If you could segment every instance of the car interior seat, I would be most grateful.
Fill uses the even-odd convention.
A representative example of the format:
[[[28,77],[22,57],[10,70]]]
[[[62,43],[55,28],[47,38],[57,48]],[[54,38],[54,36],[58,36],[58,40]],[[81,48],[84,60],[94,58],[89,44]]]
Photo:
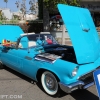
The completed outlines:
[[[36,46],[36,42],[34,41],[29,41],[28,44],[29,47]]]

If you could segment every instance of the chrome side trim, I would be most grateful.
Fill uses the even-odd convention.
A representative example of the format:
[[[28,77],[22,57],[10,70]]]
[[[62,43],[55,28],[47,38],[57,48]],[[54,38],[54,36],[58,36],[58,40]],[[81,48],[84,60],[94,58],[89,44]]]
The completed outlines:
[[[32,60],[32,58],[28,56],[25,56],[25,59],[30,60]]]
[[[93,81],[92,83],[90,83],[84,86],[83,89],[86,89],[95,84],[94,83]]]

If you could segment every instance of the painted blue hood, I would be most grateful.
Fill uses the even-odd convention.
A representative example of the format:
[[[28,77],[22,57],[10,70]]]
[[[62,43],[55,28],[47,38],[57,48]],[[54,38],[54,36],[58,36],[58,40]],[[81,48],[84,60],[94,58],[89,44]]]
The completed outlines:
[[[0,25],[0,43],[1,43],[3,39],[11,40],[12,41],[16,41],[19,36],[20,38],[20,34],[24,33],[22,30],[19,26],[11,25]]]
[[[82,8],[71,6],[66,5],[62,4],[58,4],[58,8],[63,20],[67,30],[68,30],[69,35],[72,42],[72,46],[73,45],[77,60],[78,64],[90,63],[95,61],[99,56],[99,39],[98,34],[96,30],[95,26],[89,11],[88,9]]]

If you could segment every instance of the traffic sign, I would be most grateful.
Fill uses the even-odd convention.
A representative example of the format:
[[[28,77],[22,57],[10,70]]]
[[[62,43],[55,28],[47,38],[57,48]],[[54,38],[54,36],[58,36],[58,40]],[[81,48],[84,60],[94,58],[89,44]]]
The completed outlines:
[[[99,69],[95,71],[94,70],[93,75],[94,79],[97,91],[99,98],[99,100],[100,100],[100,69]]]

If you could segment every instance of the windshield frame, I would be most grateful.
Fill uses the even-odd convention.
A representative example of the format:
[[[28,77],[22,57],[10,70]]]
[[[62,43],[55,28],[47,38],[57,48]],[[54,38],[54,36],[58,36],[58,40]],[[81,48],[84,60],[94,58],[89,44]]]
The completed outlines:
[[[19,37],[17,41],[17,44],[16,48],[18,48],[20,41],[23,37],[27,37],[28,39],[28,41],[33,41],[35,40],[30,40],[34,38],[31,38],[37,35],[38,37],[37,36],[35,42],[37,42],[38,39],[42,41],[42,45],[41,43],[42,46],[51,45],[55,45],[59,44],[55,38],[50,34],[25,34],[25,35]],[[52,44],[45,44],[44,45],[43,40],[41,40],[41,37],[44,38],[44,36],[48,36],[51,37],[51,38],[53,42]],[[28,48],[32,48],[37,46],[31,46],[33,47],[26,47]],[[40,45],[36,45],[38,46]],[[31,39],[29,39],[29,38],[30,38]]]

